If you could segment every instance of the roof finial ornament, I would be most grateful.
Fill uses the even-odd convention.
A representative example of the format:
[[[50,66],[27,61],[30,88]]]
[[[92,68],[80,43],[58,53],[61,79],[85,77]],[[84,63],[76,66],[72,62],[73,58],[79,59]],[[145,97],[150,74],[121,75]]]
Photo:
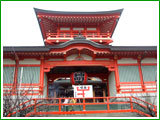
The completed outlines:
[[[77,36],[73,38],[76,39],[81,39],[85,40],[87,38],[83,36],[81,32],[82,31],[79,31]]]
[[[78,36],[82,36],[80,29],[78,35]]]

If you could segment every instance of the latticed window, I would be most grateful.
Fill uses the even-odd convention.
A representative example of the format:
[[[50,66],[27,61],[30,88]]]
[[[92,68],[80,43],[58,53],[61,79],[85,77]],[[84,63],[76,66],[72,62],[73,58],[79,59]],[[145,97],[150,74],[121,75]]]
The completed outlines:
[[[40,67],[19,67],[18,70],[18,83],[39,83],[40,75]]]
[[[14,80],[14,75],[15,67],[3,67],[3,83],[6,84],[12,84]]]
[[[119,71],[119,74],[120,82],[140,82],[140,77],[139,73],[138,66],[120,66],[118,67]]]
[[[155,66],[141,66],[142,70],[143,78],[144,82],[152,81],[156,81],[157,77],[157,67]]]

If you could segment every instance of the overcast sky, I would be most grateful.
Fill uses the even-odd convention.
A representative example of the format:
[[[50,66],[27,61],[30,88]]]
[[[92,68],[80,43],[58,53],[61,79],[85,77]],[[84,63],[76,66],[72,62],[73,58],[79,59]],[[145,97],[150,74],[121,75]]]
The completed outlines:
[[[147,2],[140,2],[130,1],[126,2],[120,1],[119,2],[115,1],[94,1],[90,2],[86,1],[77,1],[73,2],[69,1],[63,2],[65,1],[41,2],[43,1],[33,2],[26,1],[16,2],[12,2],[8,1],[6,2],[2,1],[1,4],[2,4],[1,8],[2,12],[2,45],[5,46],[42,46],[44,45],[42,37],[36,16],[33,7],[41,9],[60,11],[91,11],[89,12],[114,10],[123,8],[124,10],[119,21],[112,37],[114,42],[111,44],[118,46],[150,46],[154,45],[154,46],[158,45],[159,37],[159,1]]]

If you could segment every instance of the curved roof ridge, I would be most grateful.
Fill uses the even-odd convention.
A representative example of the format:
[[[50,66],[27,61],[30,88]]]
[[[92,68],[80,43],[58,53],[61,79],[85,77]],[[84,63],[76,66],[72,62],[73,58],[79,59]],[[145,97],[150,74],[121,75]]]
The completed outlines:
[[[82,44],[80,43],[84,44],[88,44],[97,48],[110,48],[111,45],[105,45],[99,44],[89,40],[84,39],[76,40],[74,39],[60,44],[59,45],[49,46],[46,47],[53,48],[63,48],[68,46],[72,44]]]

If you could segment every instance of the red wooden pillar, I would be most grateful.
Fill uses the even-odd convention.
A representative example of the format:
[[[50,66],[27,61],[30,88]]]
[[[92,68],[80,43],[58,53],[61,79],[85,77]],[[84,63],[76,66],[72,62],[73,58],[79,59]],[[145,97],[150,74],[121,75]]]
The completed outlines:
[[[96,28],[97,30],[97,34],[100,38],[100,30],[99,23],[98,23]]]
[[[60,26],[58,22],[57,34],[58,39],[60,36]]]
[[[85,98],[83,98],[83,110],[84,112],[86,108],[85,107]]]
[[[18,81],[18,73],[19,61],[17,57],[15,61],[16,62],[15,69],[14,77],[13,88],[13,94],[16,94],[16,90]]]
[[[86,23],[84,29],[85,33],[84,31],[84,35],[87,39],[87,30]]]
[[[138,59],[138,66],[140,78],[142,89],[142,91],[145,91],[145,85],[144,84],[142,71],[141,66],[141,61],[142,60]]]
[[[44,56],[41,56],[41,60],[40,71],[40,93],[42,96],[43,92],[44,80]]]
[[[62,103],[61,102],[61,98],[57,99],[59,100],[59,112],[61,112],[61,107]],[[63,105],[63,107],[64,107],[64,106]]]
[[[36,114],[36,109],[37,99],[34,99],[34,111]]]
[[[117,56],[114,57],[115,61],[115,79],[117,91],[118,94],[120,91],[120,85],[119,74],[117,62]]]
[[[73,27],[71,22],[71,25],[70,30],[71,38],[73,38]]]
[[[133,110],[133,106],[132,97],[131,96],[129,97],[130,101],[131,110]]]
[[[109,102],[109,97],[107,97],[107,110],[110,110],[109,104],[110,100]]]

